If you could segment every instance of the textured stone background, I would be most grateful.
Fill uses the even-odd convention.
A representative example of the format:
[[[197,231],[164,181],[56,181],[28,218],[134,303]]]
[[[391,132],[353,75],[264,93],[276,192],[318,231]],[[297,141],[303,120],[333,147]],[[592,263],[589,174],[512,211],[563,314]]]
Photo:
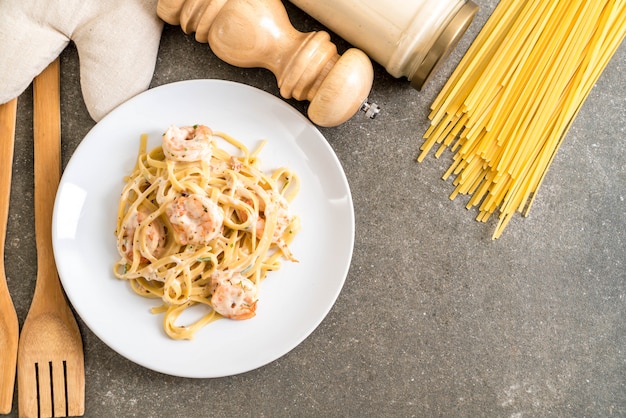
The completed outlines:
[[[186,379],[162,375],[135,365],[111,350],[80,321],[86,356],[86,417],[276,416],[513,416],[626,416],[625,364],[626,222],[626,45],[622,45],[592,92],[555,158],[528,218],[515,217],[498,241],[490,240],[495,222],[477,223],[474,211],[464,209],[464,199],[448,200],[453,185],[440,179],[450,162],[450,154],[415,163],[430,104],[494,8],[496,0],[477,1],[482,8],[465,37],[433,81],[418,93],[404,80],[395,80],[376,64],[372,98],[384,111],[373,122],[358,115],[338,128],[320,129],[343,164],[352,191],[356,216],[356,241],[351,269],[337,303],[316,331],[292,352],[266,366],[241,375],[216,379]],[[6,260],[9,285],[22,324],[30,304],[36,273],[33,213],[32,94],[30,88],[20,98]],[[234,68],[215,57],[209,49],[175,27],[166,26],[152,86],[193,78],[216,78],[242,82],[279,95],[274,76],[267,70]],[[67,163],[77,145],[94,124],[86,112],[80,91],[77,52],[71,45],[62,54],[63,163]],[[301,31],[320,30],[322,26],[290,4],[285,4],[294,25]],[[305,114],[307,104],[287,101]],[[349,46],[333,34],[341,52]],[[12,416],[17,414],[17,397]]]

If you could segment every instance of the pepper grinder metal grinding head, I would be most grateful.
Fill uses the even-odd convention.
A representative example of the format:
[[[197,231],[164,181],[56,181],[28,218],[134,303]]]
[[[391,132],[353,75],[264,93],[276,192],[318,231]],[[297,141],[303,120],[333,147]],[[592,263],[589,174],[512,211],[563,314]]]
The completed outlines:
[[[283,4],[278,0],[158,0],[157,11],[159,17],[169,24],[180,25],[185,33],[194,33],[197,41],[208,44],[213,52],[221,59],[230,64],[241,67],[261,67],[272,71],[276,77],[281,95],[285,98],[311,101],[307,113],[312,122],[320,126],[329,127],[340,125],[359,111],[364,111],[372,119],[378,112],[378,106],[367,101],[373,81],[373,68],[369,57],[359,49],[351,48],[340,56],[328,33],[322,31],[306,33],[298,32],[291,24]]]

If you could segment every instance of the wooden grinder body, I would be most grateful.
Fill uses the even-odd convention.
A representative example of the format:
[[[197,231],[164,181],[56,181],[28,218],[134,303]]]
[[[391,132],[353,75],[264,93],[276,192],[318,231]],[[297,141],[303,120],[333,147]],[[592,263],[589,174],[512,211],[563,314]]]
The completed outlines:
[[[371,62],[365,53],[355,48],[348,49],[341,57],[327,32],[322,31],[305,33],[297,31],[291,24],[281,0],[158,0],[157,14],[166,22],[173,25],[180,25],[185,33],[194,33],[197,41],[209,44],[210,48],[219,58],[232,65],[248,68],[257,67],[269,69],[276,77],[280,93],[285,99],[309,100],[308,117],[318,125],[328,127],[340,125],[360,110],[367,99],[373,82],[373,70]]]

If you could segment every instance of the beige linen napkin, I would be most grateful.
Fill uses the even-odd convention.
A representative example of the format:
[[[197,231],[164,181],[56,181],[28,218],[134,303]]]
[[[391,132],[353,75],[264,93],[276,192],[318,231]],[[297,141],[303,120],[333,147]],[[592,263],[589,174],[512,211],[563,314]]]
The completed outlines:
[[[1,0],[0,5],[0,103],[4,103],[21,94],[41,71],[60,54],[70,41],[74,42],[79,53],[81,87],[86,106],[92,118],[97,121],[118,105],[148,88],[153,75],[163,23],[156,14],[157,0]]]

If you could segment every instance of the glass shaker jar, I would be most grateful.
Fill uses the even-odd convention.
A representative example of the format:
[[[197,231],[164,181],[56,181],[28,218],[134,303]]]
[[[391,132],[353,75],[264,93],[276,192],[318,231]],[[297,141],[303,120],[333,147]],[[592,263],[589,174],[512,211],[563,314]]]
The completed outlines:
[[[479,7],[470,0],[290,0],[291,2],[341,37],[370,56],[370,58],[382,65],[395,78],[406,77],[416,89],[420,89],[444,62],[468,28]]]

